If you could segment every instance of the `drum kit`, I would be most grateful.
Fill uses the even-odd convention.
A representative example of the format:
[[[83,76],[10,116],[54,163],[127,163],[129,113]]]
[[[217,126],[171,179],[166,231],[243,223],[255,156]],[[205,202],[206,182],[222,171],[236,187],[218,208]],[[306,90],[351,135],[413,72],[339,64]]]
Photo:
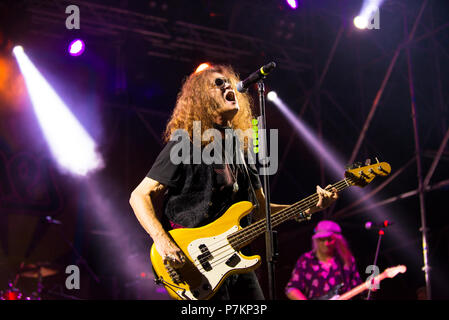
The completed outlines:
[[[58,269],[53,266],[49,263],[40,262],[38,263],[24,265],[26,264],[22,262],[18,271],[13,281],[9,281],[8,288],[4,290],[0,290],[0,300],[42,300],[42,291],[44,287],[42,283],[43,279],[54,275],[58,273]],[[36,290],[29,295],[25,295],[18,287],[17,289],[17,284],[20,278],[37,279]]]

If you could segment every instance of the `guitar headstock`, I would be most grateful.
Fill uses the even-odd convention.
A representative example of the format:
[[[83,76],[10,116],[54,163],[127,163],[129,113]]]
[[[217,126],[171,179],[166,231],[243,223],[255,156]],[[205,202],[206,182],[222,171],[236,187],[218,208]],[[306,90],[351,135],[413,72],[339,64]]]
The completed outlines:
[[[345,174],[348,183],[362,187],[363,187],[370,183],[376,176],[385,176],[389,175],[391,171],[391,167],[388,163],[384,162],[378,162],[374,164],[362,166],[362,163],[357,163],[351,166],[347,167]],[[366,163],[370,163],[367,159]]]
[[[399,265],[399,266],[388,268],[383,272],[385,276],[385,277],[392,278],[396,276],[397,274],[401,273],[405,273],[407,269],[405,265]]]

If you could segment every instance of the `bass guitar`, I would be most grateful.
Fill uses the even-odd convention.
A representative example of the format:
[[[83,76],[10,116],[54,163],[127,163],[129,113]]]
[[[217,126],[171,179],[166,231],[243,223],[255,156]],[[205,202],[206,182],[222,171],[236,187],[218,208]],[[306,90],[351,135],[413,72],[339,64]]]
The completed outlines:
[[[180,300],[199,300],[210,299],[229,275],[237,273],[245,273],[256,269],[261,263],[260,255],[245,256],[239,250],[266,232],[266,222],[264,218],[244,228],[240,227],[240,220],[254,209],[253,203],[246,201],[242,201],[232,205],[220,218],[210,224],[196,228],[182,228],[169,231],[170,236],[187,257],[186,261],[182,267],[176,269],[165,263],[153,244],[150,255],[155,277],[157,283],[164,285],[171,297]],[[358,186],[363,187],[370,183],[376,176],[386,176],[392,171],[389,164],[385,162],[350,168],[345,171],[345,178],[332,185],[328,189],[336,188],[339,192],[351,186]],[[304,214],[306,210],[315,206],[318,200],[318,194],[315,193],[298,202],[271,215],[272,227],[276,226],[291,219],[300,221],[311,219],[311,215]]]

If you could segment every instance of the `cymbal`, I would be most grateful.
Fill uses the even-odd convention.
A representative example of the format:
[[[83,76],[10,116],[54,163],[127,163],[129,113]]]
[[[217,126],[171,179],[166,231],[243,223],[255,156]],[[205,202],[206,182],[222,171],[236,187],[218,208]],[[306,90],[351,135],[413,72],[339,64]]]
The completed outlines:
[[[19,273],[20,277],[34,278],[38,278],[40,274],[41,277],[46,277],[51,276],[58,273],[59,272],[56,268],[51,268],[49,263],[37,263],[35,264],[30,264],[23,267]]]
[[[20,270],[36,268],[37,267],[48,267],[52,264],[49,262],[34,262],[36,263],[26,264],[22,263],[20,267],[19,268]]]

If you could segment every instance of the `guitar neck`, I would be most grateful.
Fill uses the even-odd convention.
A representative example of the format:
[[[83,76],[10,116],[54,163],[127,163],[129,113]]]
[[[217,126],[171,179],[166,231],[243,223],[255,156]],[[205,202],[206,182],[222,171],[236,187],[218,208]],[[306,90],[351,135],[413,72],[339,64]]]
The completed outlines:
[[[368,289],[369,289],[370,284],[366,282],[365,282],[356,287],[349,291],[341,295],[337,300],[348,300],[357,295]],[[374,278],[375,280],[375,282],[384,280],[386,276],[382,273]]]
[[[298,216],[302,220],[306,220],[311,216],[304,213],[307,209],[314,208],[319,198],[317,193],[315,193],[298,202],[271,215],[271,221],[273,228],[284,222]],[[267,228],[267,223],[265,218],[257,222],[234,233],[227,237],[231,245],[237,250],[249,244],[259,236],[265,232]],[[350,180],[350,179],[346,178],[326,188],[330,190],[335,187],[339,192],[353,185]]]

